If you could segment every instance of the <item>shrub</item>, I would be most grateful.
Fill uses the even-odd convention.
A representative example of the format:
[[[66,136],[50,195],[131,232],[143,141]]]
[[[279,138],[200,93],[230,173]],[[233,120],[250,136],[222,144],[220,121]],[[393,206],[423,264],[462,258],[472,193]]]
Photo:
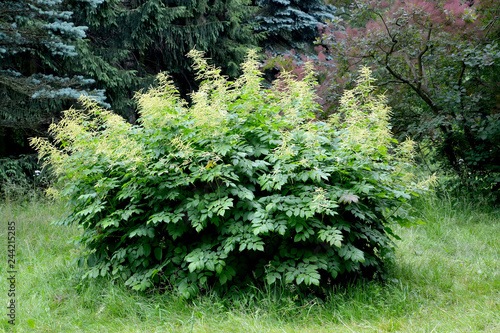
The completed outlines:
[[[330,123],[314,122],[313,113],[319,108],[315,102],[313,73],[309,65],[302,81],[285,72],[270,90],[263,90],[255,53],[251,51],[242,67],[244,74],[236,81],[230,82],[197,51],[189,53],[202,84],[199,90],[192,94],[192,106],[180,99],[171,81],[164,74],[158,75],[158,86],[136,96],[141,114],[140,125],[130,125],[116,115],[85,99],[86,111],[68,110],[61,122],[50,129],[55,139],[54,145],[38,138],[31,141],[42,156],[48,155],[56,173],[60,176],[60,195],[68,200],[71,211],[59,224],[78,223],[84,230],[78,242],[87,249],[78,263],[88,266],[84,277],[108,276],[124,279],[133,289],[144,290],[156,285],[177,289],[184,297],[190,297],[208,288],[222,292],[251,283],[284,283],[304,288],[320,288],[341,275],[363,275],[372,278],[383,271],[384,263],[393,253],[390,224],[412,224],[408,204],[413,190],[403,171],[409,157],[411,144],[396,145],[387,127],[388,111],[384,97],[373,97],[369,69],[362,70],[357,88],[347,92],[342,100],[342,125],[333,119]]]

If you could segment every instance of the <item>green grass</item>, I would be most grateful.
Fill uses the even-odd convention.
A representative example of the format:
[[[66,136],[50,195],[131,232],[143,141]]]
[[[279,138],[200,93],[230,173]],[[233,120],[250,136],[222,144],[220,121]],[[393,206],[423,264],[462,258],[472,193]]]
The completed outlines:
[[[0,317],[0,332],[164,332],[500,332],[500,212],[473,204],[449,198],[439,199],[429,197],[421,200],[418,208],[427,224],[409,229],[396,228],[403,241],[397,241],[398,247],[396,262],[386,283],[374,282],[353,284],[334,288],[325,302],[315,299],[301,305],[292,291],[284,289],[255,290],[252,294],[242,294],[231,302],[212,295],[203,296],[189,302],[169,293],[140,294],[104,279],[91,283],[78,284],[79,270],[70,262],[76,251],[69,241],[78,234],[77,228],[52,226],[49,222],[61,214],[62,205],[37,202],[0,204],[0,216],[1,272],[6,271],[6,254],[7,221],[15,221],[17,225],[17,257],[18,261],[17,286],[17,324],[14,329],[6,322],[7,282],[2,272],[0,283],[0,300],[3,308]]]

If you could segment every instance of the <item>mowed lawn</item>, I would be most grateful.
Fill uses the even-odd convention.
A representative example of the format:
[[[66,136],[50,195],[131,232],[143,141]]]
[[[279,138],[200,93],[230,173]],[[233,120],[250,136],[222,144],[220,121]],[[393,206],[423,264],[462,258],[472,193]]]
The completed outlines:
[[[71,240],[80,233],[77,228],[55,226],[50,223],[62,213],[63,205],[38,201],[0,203],[0,265],[1,269],[0,296],[2,307],[0,319],[0,332],[302,332],[500,332],[500,211],[489,208],[478,208],[477,204],[447,197],[439,199],[429,195],[418,203],[417,208],[426,224],[408,229],[395,227],[402,240],[397,242],[398,248],[395,263],[386,282],[360,282],[333,288],[325,301],[314,299],[305,302],[287,288],[254,289],[230,301],[209,294],[187,302],[176,294],[152,292],[148,294],[138,293],[105,279],[93,282],[79,283],[80,269],[70,263],[77,252]],[[7,221],[16,221],[17,272],[16,277],[16,326],[8,324],[7,309],[9,283],[7,279]]]

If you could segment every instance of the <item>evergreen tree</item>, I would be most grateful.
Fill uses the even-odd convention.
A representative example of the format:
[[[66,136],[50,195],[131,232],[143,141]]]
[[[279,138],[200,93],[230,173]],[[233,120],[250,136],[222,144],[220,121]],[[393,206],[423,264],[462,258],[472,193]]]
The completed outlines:
[[[259,23],[258,31],[266,31],[269,37],[265,42],[265,48],[273,54],[280,53],[291,48],[297,48],[302,49],[307,48],[307,43],[312,46],[312,42],[318,37],[319,27],[327,22],[337,22],[339,18],[336,15],[336,8],[331,5],[325,5],[323,0],[257,0],[256,2],[261,8],[255,20]]]
[[[197,1],[177,0],[107,0],[97,8],[85,7],[78,11],[77,23],[89,26],[88,35],[90,47],[81,51],[86,55],[80,58],[81,66],[97,81],[99,86],[106,89],[109,100],[117,112],[132,117],[131,113],[135,108],[131,99],[135,91],[148,87],[153,81],[156,74],[161,71],[167,71],[174,79],[183,94],[190,93],[194,88],[194,75],[185,56],[193,47],[204,52],[232,78],[238,74],[238,64],[243,61],[247,48],[256,48],[261,34],[256,34],[251,21],[253,13],[256,9],[249,0],[201,0]]]
[[[62,108],[67,107],[82,94],[92,95],[102,103],[105,98],[102,90],[91,90],[86,89],[95,82],[74,71],[70,64],[69,60],[78,56],[77,45],[85,36],[86,27],[76,25],[71,21],[73,13],[68,3],[61,0],[9,0],[0,2],[0,137],[0,144],[5,145],[5,138],[19,137],[18,142],[22,144],[23,138],[51,122],[53,118]],[[86,6],[94,8],[104,0],[79,0]],[[0,146],[0,152],[7,152]]]

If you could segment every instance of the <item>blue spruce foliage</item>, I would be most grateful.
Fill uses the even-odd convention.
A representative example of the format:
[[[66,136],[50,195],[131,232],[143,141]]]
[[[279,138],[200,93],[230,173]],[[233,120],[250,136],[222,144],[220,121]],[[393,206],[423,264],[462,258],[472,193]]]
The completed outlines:
[[[274,53],[282,53],[281,51],[293,48],[303,48],[306,43],[312,44],[312,43],[318,35],[318,27],[328,22],[334,22],[338,20],[336,7],[324,4],[323,0],[257,0],[256,3],[261,9],[255,20],[259,23],[258,31],[265,31],[269,34],[265,44],[266,49]]]
[[[79,57],[77,46],[86,36],[87,27],[72,23],[73,12],[69,2],[64,0],[9,0],[0,2],[0,127],[19,128],[29,127],[34,128],[52,121],[55,114],[72,103],[82,94],[92,96],[106,106],[104,91],[87,89],[95,82],[67,67],[68,59]],[[78,0],[95,9],[103,0]]]

